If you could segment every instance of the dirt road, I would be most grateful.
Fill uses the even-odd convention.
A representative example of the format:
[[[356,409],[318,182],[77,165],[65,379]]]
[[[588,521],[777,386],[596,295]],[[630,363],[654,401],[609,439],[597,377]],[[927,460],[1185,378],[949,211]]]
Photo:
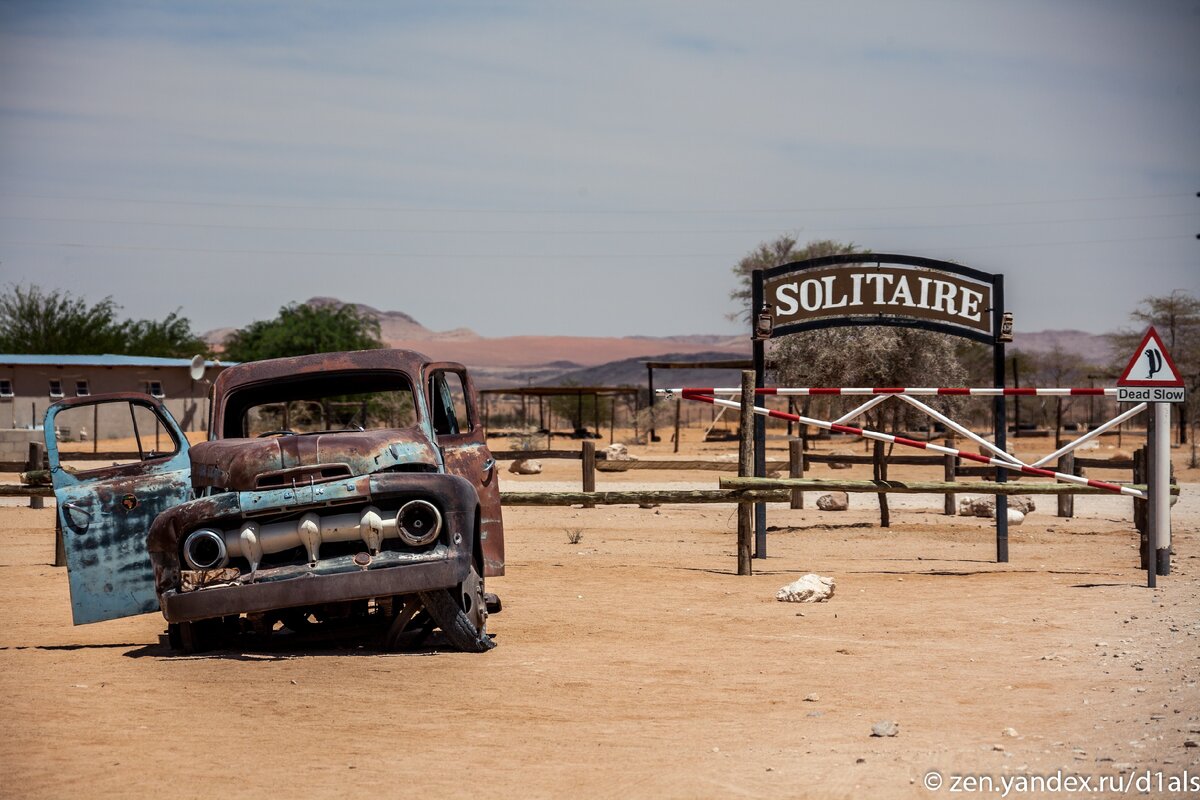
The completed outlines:
[[[390,797],[931,797],[948,793],[954,775],[1021,776],[1090,775],[1094,794],[1099,776],[1200,773],[1200,731],[1200,485],[1189,482],[1175,511],[1175,570],[1152,591],[1144,587],[1127,500],[1079,499],[1075,519],[1058,519],[1050,499],[1011,534],[1011,563],[996,565],[990,521],[942,516],[940,497],[908,497],[882,531],[871,501],[855,498],[850,512],[771,510],[770,555],[749,579],[735,575],[735,514],[728,506],[571,509],[507,508],[509,574],[488,582],[506,607],[489,621],[499,647],[483,656],[441,652],[394,655],[359,646],[224,651],[197,657],[173,657],[157,640],[165,625],[157,615],[72,628],[64,570],[52,568],[52,510],[0,509],[0,797],[359,797],[375,791]],[[836,578],[836,596],[826,604],[777,603],[775,590],[808,571]],[[572,480],[565,465],[524,485]],[[896,737],[871,737],[873,723],[897,722]],[[924,786],[931,769],[946,782],[936,794]],[[505,489],[523,488],[522,479],[506,476]]]

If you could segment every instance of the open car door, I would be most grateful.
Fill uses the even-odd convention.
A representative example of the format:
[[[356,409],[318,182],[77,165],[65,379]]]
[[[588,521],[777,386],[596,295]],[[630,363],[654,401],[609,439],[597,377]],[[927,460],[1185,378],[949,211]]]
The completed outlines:
[[[486,435],[479,420],[477,397],[465,367],[452,361],[428,364],[425,368],[427,394],[436,443],[442,452],[448,473],[460,475],[473,483],[479,496],[481,517],[480,532],[484,577],[504,575],[504,545],[498,471],[496,463],[486,445]]]
[[[48,409],[45,421],[46,446],[66,553],[74,624],[82,624],[154,611],[159,607],[146,539],[151,524],[159,513],[192,498],[188,442],[176,422],[157,400],[135,392],[74,398],[56,403]],[[75,452],[91,461],[76,461],[77,469],[65,466]],[[107,454],[102,467],[94,466],[97,450]]]

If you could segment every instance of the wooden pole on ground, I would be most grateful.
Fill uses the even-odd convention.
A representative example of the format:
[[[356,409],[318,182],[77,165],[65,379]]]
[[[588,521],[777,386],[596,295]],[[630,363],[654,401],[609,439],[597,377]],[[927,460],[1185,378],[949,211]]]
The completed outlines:
[[[804,463],[803,442],[798,439],[789,440],[789,478],[804,478]],[[794,509],[804,509],[804,495],[802,490],[796,489],[792,491],[790,507]]]
[[[887,481],[887,468],[884,450],[884,442],[876,440],[873,443],[873,467],[874,479],[878,481]],[[881,527],[890,527],[890,510],[886,493],[882,492],[877,495],[880,511],[880,519]]]
[[[26,466],[26,472],[43,469],[44,455],[44,445],[39,442],[30,442],[28,446],[28,452]],[[29,508],[34,509],[40,509],[44,508],[44,498],[41,496],[30,496],[29,501]]]
[[[595,492],[595,443],[591,440],[585,440],[582,444],[582,492]],[[595,508],[595,503],[585,503],[584,508]]]
[[[1057,502],[1057,516],[1064,518],[1068,518],[1073,517],[1074,507],[1074,495],[1059,495]],[[1059,459],[1056,471],[1066,474],[1075,474],[1074,460],[1075,462],[1074,452],[1067,452]]]
[[[956,468],[956,457],[951,455],[946,455],[944,458],[944,480],[947,482],[954,482],[956,478],[955,472]],[[944,496],[944,515],[956,515],[956,494],[948,492]],[[947,437],[944,441],[944,446],[948,448],[952,448],[954,444],[953,439]]]
[[[755,372],[751,370],[742,371],[741,393],[739,477],[750,477],[754,475],[754,425],[753,410],[755,398]],[[737,554],[739,575],[748,575],[752,574],[753,508],[753,503],[741,502],[738,506],[738,535]]]

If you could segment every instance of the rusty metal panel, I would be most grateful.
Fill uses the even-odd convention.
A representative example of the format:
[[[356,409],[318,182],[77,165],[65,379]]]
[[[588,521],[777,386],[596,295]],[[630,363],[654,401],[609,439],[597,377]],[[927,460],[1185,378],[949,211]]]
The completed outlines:
[[[273,476],[279,479],[275,485],[290,486],[293,478],[298,483],[318,482],[371,473],[401,465],[422,465],[433,471],[437,466],[437,458],[432,444],[424,433],[416,428],[345,431],[265,438],[229,438],[200,443],[192,447],[193,478],[198,490],[208,487],[245,491],[260,488]],[[315,469],[324,465],[344,465],[342,474],[319,475]]]
[[[423,388],[428,393],[431,379],[439,371],[457,373],[462,380],[469,419],[473,422],[470,430],[454,435],[437,436],[437,443],[442,452],[447,473],[463,476],[474,485],[479,498],[480,508],[480,539],[483,557],[484,577],[504,575],[504,536],[499,483],[499,473],[495,460],[486,444],[486,434],[479,422],[478,407],[478,394],[465,367],[455,362],[434,362],[425,366]],[[427,397],[427,402],[432,402],[433,397]]]
[[[191,498],[192,492],[187,442],[170,414],[148,396],[124,395],[87,398],[93,403],[131,402],[152,408],[175,441],[179,450],[171,456],[88,471],[75,476],[62,469],[53,422],[59,410],[82,403],[70,401],[50,407],[46,419],[46,441],[67,558],[73,618],[76,625],[154,611],[159,607],[152,566],[146,546],[146,537],[155,518],[163,511]]]

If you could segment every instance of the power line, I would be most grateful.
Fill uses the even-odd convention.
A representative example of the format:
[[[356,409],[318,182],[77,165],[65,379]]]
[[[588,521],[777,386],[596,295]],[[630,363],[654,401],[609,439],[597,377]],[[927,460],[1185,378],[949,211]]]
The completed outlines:
[[[768,234],[777,232],[778,228],[680,229],[502,229],[392,227],[329,227],[178,222],[13,215],[0,215],[0,220],[124,226],[183,228],[193,229],[330,233],[393,233],[447,235],[477,234],[486,235],[632,235]],[[1195,213],[1092,217],[1034,220],[873,226],[815,227],[814,231],[835,232],[954,229],[1106,222],[1138,221],[1162,219],[1193,218]]]
[[[1015,200],[968,203],[960,202],[941,204],[910,204],[875,206],[812,207],[763,209],[631,209],[620,210],[610,209],[520,209],[402,206],[351,206],[308,204],[241,203],[212,201],[145,199],[115,197],[0,193],[0,198],[12,198],[159,205],[324,211],[362,211],[457,214],[611,216],[628,215],[646,216],[650,215],[681,216],[790,214],[835,212],[978,208],[1162,199],[1177,199],[1191,195],[1184,193]]]
[[[393,251],[311,250],[275,250],[228,248],[195,248],[164,246],[68,242],[0,241],[0,247],[34,247],[198,254],[223,255],[257,255],[406,258],[413,259],[489,259],[493,260],[510,259],[534,260],[601,259],[617,260],[632,259],[669,259],[685,258],[696,259],[711,258],[736,259],[745,254],[706,253],[625,253],[509,254],[493,252],[485,253],[448,253],[442,252],[420,253]],[[1132,237],[1049,242],[1011,242],[989,245],[938,245],[941,250],[969,250],[1086,245],[1191,239],[1191,235]],[[869,260],[869,253],[865,253],[865,260]]]

